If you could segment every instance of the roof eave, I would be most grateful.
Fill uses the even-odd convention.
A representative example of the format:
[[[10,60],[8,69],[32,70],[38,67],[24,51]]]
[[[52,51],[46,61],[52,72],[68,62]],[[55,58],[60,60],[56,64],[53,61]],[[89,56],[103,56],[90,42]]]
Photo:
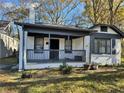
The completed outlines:
[[[97,30],[85,29],[80,28],[66,27],[67,26],[63,27],[59,27],[50,25],[46,25],[42,24],[43,25],[37,24],[24,23],[14,22],[15,24],[26,27],[29,28],[27,27],[37,28],[41,28],[45,29],[46,28],[53,29],[64,30],[77,31],[84,31],[82,32],[90,33],[97,32]]]

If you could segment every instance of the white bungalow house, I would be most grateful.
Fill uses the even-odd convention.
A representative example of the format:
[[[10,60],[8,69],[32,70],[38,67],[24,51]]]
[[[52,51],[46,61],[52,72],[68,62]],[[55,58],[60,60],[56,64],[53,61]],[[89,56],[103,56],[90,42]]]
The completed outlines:
[[[59,67],[64,62],[65,62],[69,65],[76,67],[81,67],[85,64],[92,63],[98,63],[102,65],[109,64],[120,64],[121,62],[121,38],[123,38],[124,37],[124,33],[117,28],[118,27],[102,24],[94,25],[89,29],[85,29],[74,27],[61,26],[57,25],[40,24],[20,23],[16,22],[14,23],[20,27],[20,41],[19,60],[19,70],[30,69],[35,69],[50,68]]]

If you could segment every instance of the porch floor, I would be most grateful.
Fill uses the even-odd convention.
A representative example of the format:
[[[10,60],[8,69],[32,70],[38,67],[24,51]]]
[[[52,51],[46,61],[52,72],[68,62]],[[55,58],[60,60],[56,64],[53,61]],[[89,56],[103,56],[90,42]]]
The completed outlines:
[[[47,61],[40,63],[42,62],[33,61],[35,62],[29,62],[25,65],[25,69],[28,69],[26,70],[31,69],[39,69],[52,68],[57,68],[61,66],[59,65],[63,65],[62,61],[58,62],[59,61],[53,61],[55,62],[50,61],[46,62]],[[76,61],[75,62],[73,61],[69,62],[66,62],[67,65],[74,67],[83,67],[84,65],[85,63],[86,65],[86,62],[82,62]]]

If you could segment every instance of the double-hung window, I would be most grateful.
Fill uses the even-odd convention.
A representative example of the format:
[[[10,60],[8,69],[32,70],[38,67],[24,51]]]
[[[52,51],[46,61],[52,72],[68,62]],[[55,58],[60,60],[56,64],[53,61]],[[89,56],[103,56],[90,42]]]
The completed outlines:
[[[94,41],[94,53],[97,54],[110,54],[111,52],[111,39],[104,39],[96,38]]]
[[[72,51],[72,39],[65,39],[65,52],[67,53],[71,53]]]
[[[39,52],[38,51],[40,52],[43,51],[44,43],[44,41],[43,37],[35,37],[34,45],[35,51]]]

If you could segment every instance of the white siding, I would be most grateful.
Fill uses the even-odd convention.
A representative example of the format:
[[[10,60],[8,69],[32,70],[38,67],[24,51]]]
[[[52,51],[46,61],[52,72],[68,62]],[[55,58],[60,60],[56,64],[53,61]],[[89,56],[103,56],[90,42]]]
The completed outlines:
[[[40,64],[34,63],[29,63],[27,64],[25,69],[38,69],[51,68],[57,68],[64,63],[44,63]],[[67,62],[67,64],[72,66],[75,67],[84,67],[82,66],[86,63],[78,62]]]
[[[59,48],[60,50],[64,50],[65,46],[65,40],[66,39],[63,38],[59,39],[59,44],[60,42]]]
[[[75,39],[72,40],[72,49],[75,50],[83,50],[83,37]]]
[[[116,42],[116,47],[115,47],[117,52],[116,57],[118,63],[120,64],[121,62],[121,39],[117,39]]]
[[[73,58],[77,55],[82,55],[82,51],[74,51],[71,53],[65,53],[65,51],[63,51],[65,48],[65,39],[63,38],[51,38],[54,39],[59,39],[59,50],[61,50],[59,53],[59,59],[70,58],[71,59],[75,59]],[[42,53],[34,53],[32,50],[31,54],[29,54],[30,57],[34,59],[49,59],[49,51],[45,51]],[[72,49],[75,50],[83,50],[83,38],[84,37],[80,38],[73,39],[72,44]],[[34,49],[34,37],[32,36],[28,36],[27,39],[28,37],[27,42],[27,49]],[[44,48],[45,50],[49,50],[49,45],[45,43],[48,42],[49,42],[49,38],[47,37],[45,37],[44,40]]]
[[[75,50],[83,50],[83,37],[81,38],[73,39],[72,42],[72,49]],[[34,37],[32,36],[28,36],[27,39],[27,49],[34,49]],[[55,39],[59,39],[59,50],[64,50],[65,46],[65,39],[63,38],[53,38]],[[49,44],[46,44],[46,42],[49,42],[49,38],[45,37],[44,40],[44,49],[49,49]]]
[[[27,39],[27,49],[34,49],[34,37],[32,36],[28,36]]]
[[[112,64],[112,55],[102,54],[91,54],[91,63],[97,63],[101,65]]]
[[[101,26],[97,26],[93,28],[93,30],[97,30],[98,32],[96,33],[103,33],[114,34],[118,34],[116,32],[109,27],[108,26],[108,31],[106,32],[101,32],[100,27]]]
[[[44,39],[44,49],[47,50],[49,49],[49,40],[46,36]],[[47,43],[48,41],[48,45]]]
[[[90,54],[90,36],[85,36],[84,41],[84,50],[86,50],[86,62],[89,63],[90,59],[89,60]]]

